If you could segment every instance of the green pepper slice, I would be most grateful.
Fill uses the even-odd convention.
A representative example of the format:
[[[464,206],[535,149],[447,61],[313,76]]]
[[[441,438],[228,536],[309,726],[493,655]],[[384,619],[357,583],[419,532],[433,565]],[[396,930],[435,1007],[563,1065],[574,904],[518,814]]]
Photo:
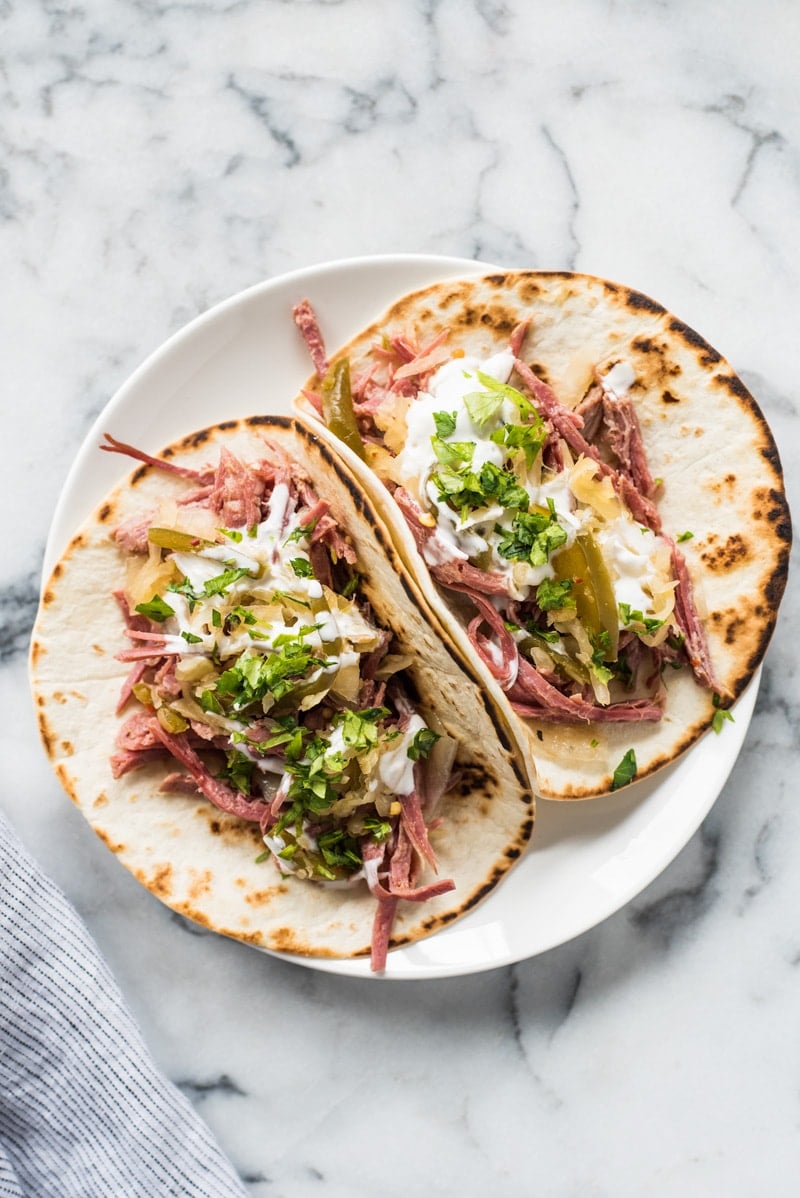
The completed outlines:
[[[609,643],[609,651],[606,656],[606,661],[616,661],[618,656],[619,628],[619,621],[617,603],[612,581],[601,551],[594,537],[587,533],[580,538],[591,580],[599,620],[603,630],[608,633]]]
[[[323,417],[328,428],[355,453],[365,461],[365,451],[353,408],[349,360],[343,357],[331,367],[323,382],[322,393],[322,403]]]
[[[571,595],[574,599],[578,617],[591,638],[607,632],[609,648],[604,660],[617,661],[619,633],[616,600],[610,576],[597,543],[591,534],[585,533],[577,538],[572,546],[559,551],[552,559],[557,581],[571,579],[573,583]]]
[[[200,549],[207,548],[215,544],[215,543],[192,534],[173,529],[157,527],[151,527],[148,531],[148,540],[153,544],[159,547],[175,551],[196,552]]]

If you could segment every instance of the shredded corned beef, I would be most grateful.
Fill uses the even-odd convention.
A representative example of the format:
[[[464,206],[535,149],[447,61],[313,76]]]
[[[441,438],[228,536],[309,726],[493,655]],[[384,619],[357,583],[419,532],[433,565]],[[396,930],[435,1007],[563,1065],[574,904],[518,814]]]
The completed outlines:
[[[574,410],[583,419],[583,432],[587,441],[594,442],[603,420],[603,407],[604,391],[598,382],[591,387],[583,399]]]
[[[705,632],[697,611],[685,559],[672,538],[665,537],[670,546],[673,570],[678,583],[675,594],[675,611],[676,619],[685,637],[684,646],[692,669],[699,683],[716,692],[720,689],[711,662]]]
[[[178,465],[165,458],[157,458],[115,438],[110,434],[106,432],[104,436],[107,443],[99,446],[102,451],[117,453],[133,458],[158,469],[206,485],[212,481],[213,473],[207,468],[199,470]]]
[[[320,378],[324,378],[328,370],[329,365],[322,336],[319,327],[316,315],[311,305],[306,299],[296,304],[293,309],[293,315],[295,322],[305,341],[317,374]]]
[[[586,723],[596,721],[608,722],[661,720],[663,713],[663,707],[650,699],[635,700],[603,706],[586,701],[579,696],[567,696],[547,682],[540,671],[525,658],[520,655],[518,676],[514,684],[507,693],[514,709],[521,715],[545,721]]]
[[[617,397],[604,393],[602,410],[605,428],[610,446],[619,464],[620,471],[628,477],[639,494],[648,498],[652,496],[655,490],[654,482],[648,466],[638,418],[629,395]]]
[[[225,528],[250,528],[261,520],[261,501],[265,488],[263,477],[222,447],[211,493],[209,497],[209,506]]]
[[[204,796],[218,808],[227,813],[250,822],[259,822],[264,812],[264,800],[250,800],[212,775],[197,752],[191,747],[186,733],[173,734],[166,731],[156,718],[152,718],[151,722],[153,735],[158,738],[173,757],[184,765]]]
[[[146,554],[149,548],[148,531],[152,524],[152,512],[144,516],[136,515],[124,521],[114,529],[113,536],[116,543],[124,552],[134,554]]]

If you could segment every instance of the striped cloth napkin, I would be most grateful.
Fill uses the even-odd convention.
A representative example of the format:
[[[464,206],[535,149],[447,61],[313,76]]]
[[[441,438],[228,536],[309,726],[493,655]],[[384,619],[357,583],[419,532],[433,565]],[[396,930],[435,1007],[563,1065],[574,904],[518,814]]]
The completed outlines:
[[[7,823],[0,817],[0,1198],[157,1198],[186,1195],[195,1198],[238,1198],[246,1193],[235,1172],[185,1097],[159,1073],[98,949],[73,908],[25,850]]]

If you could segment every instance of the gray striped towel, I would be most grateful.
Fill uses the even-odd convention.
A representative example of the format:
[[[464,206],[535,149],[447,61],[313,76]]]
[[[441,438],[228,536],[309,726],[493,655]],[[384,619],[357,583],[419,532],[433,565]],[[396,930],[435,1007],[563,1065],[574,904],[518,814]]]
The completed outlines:
[[[185,1097],[159,1073],[98,949],[70,903],[41,870],[0,815],[0,1198],[160,1198],[168,1195],[227,1198],[246,1194],[235,1172]]]

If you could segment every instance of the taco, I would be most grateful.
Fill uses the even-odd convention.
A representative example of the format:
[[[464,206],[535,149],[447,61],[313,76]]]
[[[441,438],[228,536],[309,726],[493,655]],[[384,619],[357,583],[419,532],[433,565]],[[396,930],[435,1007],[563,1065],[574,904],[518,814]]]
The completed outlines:
[[[532,833],[533,801],[503,714],[466,675],[421,612],[419,593],[370,504],[332,453],[291,420],[262,418],[229,423],[194,434],[155,458],[109,438],[104,448],[139,458],[140,466],[76,535],[45,587],[32,642],[31,669],[41,735],[60,781],[99,835],[141,882],[177,911],[214,930],[278,952],[329,957],[372,955],[373,969],[383,968],[387,949],[425,937],[474,907],[520,857]]]
[[[765,654],[786,580],[791,531],[778,453],[762,412],[732,369],[701,337],[644,295],[593,277],[564,273],[511,272],[437,285],[405,297],[328,362],[315,313],[303,302],[294,312],[317,369],[297,403],[297,411],[322,419],[342,454],[374,496],[415,576],[423,583],[432,612],[464,659],[497,684],[524,728],[541,795],[577,799],[602,794],[668,764],[711,726],[718,730]]]

